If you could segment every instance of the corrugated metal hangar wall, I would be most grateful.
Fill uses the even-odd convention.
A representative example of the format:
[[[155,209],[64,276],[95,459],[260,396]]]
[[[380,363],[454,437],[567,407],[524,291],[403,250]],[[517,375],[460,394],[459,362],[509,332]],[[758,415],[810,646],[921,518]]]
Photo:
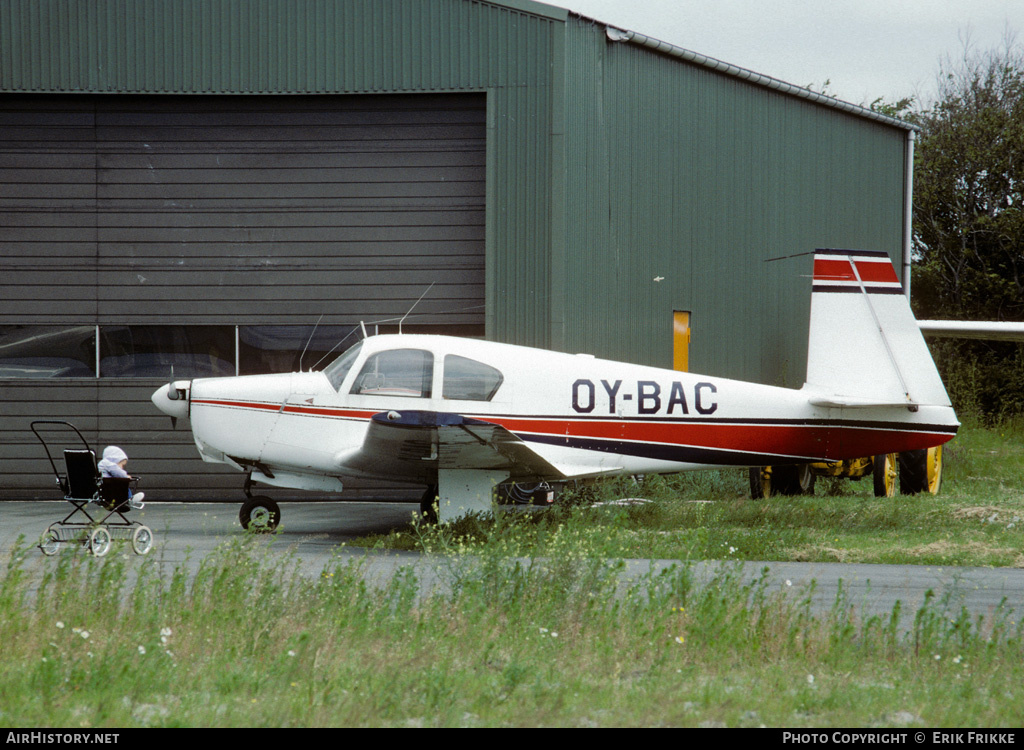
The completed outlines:
[[[120,443],[155,498],[240,499],[242,475],[200,463],[185,424],[172,432],[147,397],[171,375],[230,374],[310,367],[358,324],[400,318],[433,283],[409,323],[437,330],[671,366],[673,310],[692,313],[691,369],[767,382],[801,383],[807,325],[809,259],[764,262],[826,246],[868,247],[899,256],[903,230],[905,128],[812,102],[627,41],[595,22],[529,0],[266,0],[260,3],[117,0],[0,0],[0,498],[55,497],[49,464],[27,427],[32,418],[70,419],[98,446]],[[353,496],[386,494],[383,488],[359,484]]]
[[[672,310],[692,311],[691,370],[798,388],[805,374],[811,264],[808,257],[766,262],[824,247],[886,250],[898,261],[903,243],[906,129],[792,96],[633,44],[610,41],[604,26],[571,17],[566,48],[566,119],[565,154],[564,269],[556,287],[566,295],[558,304],[568,347],[671,368]]]

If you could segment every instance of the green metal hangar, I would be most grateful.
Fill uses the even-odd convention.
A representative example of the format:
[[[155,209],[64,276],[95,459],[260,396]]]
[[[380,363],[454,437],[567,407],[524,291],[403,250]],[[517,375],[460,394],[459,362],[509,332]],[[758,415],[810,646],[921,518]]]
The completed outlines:
[[[0,498],[56,498],[51,470],[28,425],[34,419],[70,419],[98,449],[111,442],[125,448],[152,499],[240,499],[242,476],[201,464],[185,424],[173,432],[148,397],[174,371],[175,377],[309,369],[358,325],[390,331],[411,310],[403,329],[441,331],[665,366],[679,353],[695,371],[799,387],[804,374],[811,258],[766,261],[826,247],[880,248],[900,260],[906,245],[912,132],[901,122],[548,5],[522,0],[165,0],[0,0]],[[355,485],[354,497],[387,494],[386,488]]]

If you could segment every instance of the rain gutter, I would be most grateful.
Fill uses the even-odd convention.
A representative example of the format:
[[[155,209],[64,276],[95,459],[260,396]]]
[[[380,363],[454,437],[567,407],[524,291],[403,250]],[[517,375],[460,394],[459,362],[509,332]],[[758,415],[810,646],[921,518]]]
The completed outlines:
[[[914,156],[916,136],[916,129],[911,129],[907,134],[907,143],[905,151],[905,159],[904,218],[904,231],[902,253],[903,272],[902,276],[905,295],[909,302],[911,295],[911,271],[912,249]]]

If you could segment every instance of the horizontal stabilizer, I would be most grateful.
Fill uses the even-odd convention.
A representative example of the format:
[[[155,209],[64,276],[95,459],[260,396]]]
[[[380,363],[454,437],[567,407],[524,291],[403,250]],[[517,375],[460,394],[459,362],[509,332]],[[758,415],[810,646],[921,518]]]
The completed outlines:
[[[958,338],[1024,342],[1024,322],[982,321],[921,320],[918,325],[925,336],[943,338]]]
[[[869,399],[865,399],[836,395],[824,395],[818,396],[810,395],[808,399],[810,405],[831,408],[863,408],[886,407],[906,407],[909,405],[907,401],[881,401]]]

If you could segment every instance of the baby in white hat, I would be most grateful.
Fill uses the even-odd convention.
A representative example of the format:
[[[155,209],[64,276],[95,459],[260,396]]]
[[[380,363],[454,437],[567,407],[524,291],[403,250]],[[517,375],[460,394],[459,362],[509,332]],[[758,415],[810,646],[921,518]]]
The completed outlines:
[[[104,449],[102,458],[98,463],[98,468],[102,476],[126,478],[132,478],[125,470],[128,460],[127,454],[117,446],[109,446]],[[134,509],[140,509],[144,507],[143,499],[144,493],[133,493],[129,489],[129,504]]]

